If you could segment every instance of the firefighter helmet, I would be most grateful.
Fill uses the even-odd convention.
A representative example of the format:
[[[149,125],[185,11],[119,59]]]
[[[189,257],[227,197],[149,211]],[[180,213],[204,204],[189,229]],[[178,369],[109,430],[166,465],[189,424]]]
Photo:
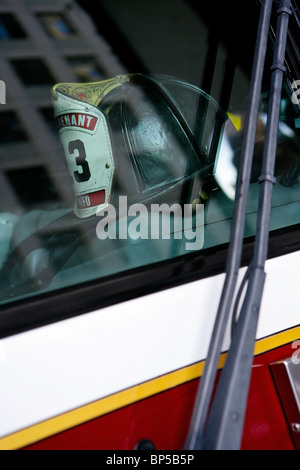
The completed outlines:
[[[210,185],[215,185],[213,174],[223,125],[228,117],[213,99],[195,86],[169,76],[154,76],[139,74],[129,74],[98,82],[81,84],[71,83],[58,83],[53,89],[55,115],[60,127],[60,134],[70,173],[73,179],[75,194],[75,214],[81,218],[89,217],[109,204],[118,205],[118,196],[127,195],[129,203],[136,202],[147,204],[154,201],[187,203],[206,194]]]

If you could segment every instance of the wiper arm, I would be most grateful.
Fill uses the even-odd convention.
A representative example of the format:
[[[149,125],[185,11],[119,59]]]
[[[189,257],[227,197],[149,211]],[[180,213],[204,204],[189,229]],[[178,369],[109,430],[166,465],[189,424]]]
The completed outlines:
[[[226,276],[212,336],[203,373],[195,403],[191,424],[185,447],[189,449],[201,449],[204,431],[216,376],[221,348],[237,280],[238,270],[240,265],[246,213],[256,130],[263,74],[267,45],[268,33],[272,8],[272,0],[263,0],[260,14],[251,80],[244,135],[242,144],[240,168],[238,174],[232,229],[226,268]]]
[[[273,0],[263,0],[261,8],[246,119],[237,187],[231,239],[229,249],[225,281],[203,375],[201,379],[186,445],[186,449],[239,449],[241,440],[252,365],[257,324],[265,278],[264,266],[267,255],[270,212],[272,191],[275,180],[273,174],[276,151],[280,104],[288,22],[290,11],[290,0],[282,0],[279,9],[272,72],[270,101],[263,159],[255,249],[250,270],[247,290],[241,311],[234,330],[230,347],[210,413],[208,412],[211,401],[223,339],[232,305],[240,265],[248,196],[258,115],[259,103]]]

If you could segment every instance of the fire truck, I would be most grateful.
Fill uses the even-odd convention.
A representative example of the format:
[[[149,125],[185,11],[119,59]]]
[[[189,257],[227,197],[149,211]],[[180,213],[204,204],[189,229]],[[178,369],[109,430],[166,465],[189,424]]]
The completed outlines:
[[[0,0],[0,77],[1,81],[0,202],[0,450],[48,450],[167,451],[188,452],[206,450],[296,450],[300,448],[300,305],[298,294],[300,275],[300,8],[297,0],[234,0],[219,3],[190,0],[110,0],[84,1]]]

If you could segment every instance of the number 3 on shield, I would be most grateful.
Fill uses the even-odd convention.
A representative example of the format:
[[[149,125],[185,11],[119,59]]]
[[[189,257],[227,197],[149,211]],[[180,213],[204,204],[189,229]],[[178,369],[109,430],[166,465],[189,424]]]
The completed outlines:
[[[81,171],[74,171],[74,176],[77,182],[85,182],[89,180],[91,176],[91,175],[88,163],[86,159],[87,158],[84,145],[82,141],[78,139],[69,142],[68,149],[70,154],[74,154],[74,151],[77,150],[78,152],[78,156],[76,156],[75,160],[78,167],[81,167]]]

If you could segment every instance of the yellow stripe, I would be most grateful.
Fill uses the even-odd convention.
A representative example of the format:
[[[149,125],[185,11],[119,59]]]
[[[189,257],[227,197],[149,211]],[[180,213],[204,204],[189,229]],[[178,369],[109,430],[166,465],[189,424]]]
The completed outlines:
[[[151,380],[117,393],[101,399],[97,401],[45,421],[0,439],[0,450],[8,450],[20,448],[75,426],[123,407],[130,404],[161,392],[165,390],[199,377],[202,373],[204,362],[201,362]]]
[[[258,355],[271,350],[289,343],[295,340],[300,338],[300,326],[299,326],[283,331],[257,341],[256,342],[254,351],[254,355]]]
[[[0,450],[10,450],[19,449],[36,442],[91,420],[118,409],[190,381],[199,378],[202,374],[204,366],[204,361],[197,363],[169,373],[122,391],[96,401],[24,429],[4,437],[0,439]],[[257,341],[255,347],[255,356],[271,350],[300,338],[300,326],[299,326]],[[220,356],[219,368],[222,368],[225,362],[226,354],[224,353]]]

